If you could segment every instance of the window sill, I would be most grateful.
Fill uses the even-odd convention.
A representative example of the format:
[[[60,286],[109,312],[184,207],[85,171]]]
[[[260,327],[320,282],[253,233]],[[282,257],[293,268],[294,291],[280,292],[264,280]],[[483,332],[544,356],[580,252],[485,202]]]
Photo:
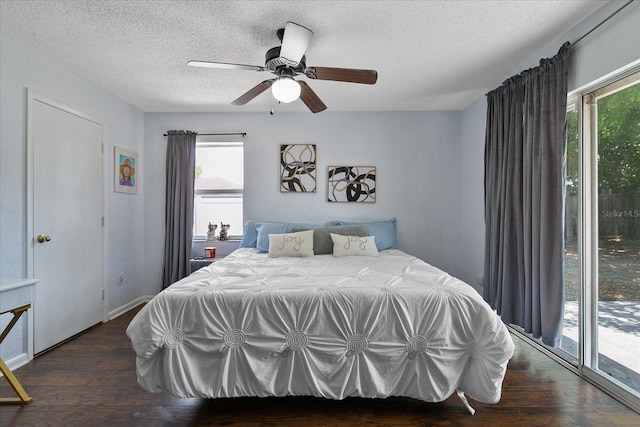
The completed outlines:
[[[213,243],[230,242],[241,242],[243,237],[244,236],[233,236],[231,237],[227,240],[222,241],[215,239],[217,240],[207,240],[206,237],[202,236],[192,237],[192,242],[195,243],[209,242]]]

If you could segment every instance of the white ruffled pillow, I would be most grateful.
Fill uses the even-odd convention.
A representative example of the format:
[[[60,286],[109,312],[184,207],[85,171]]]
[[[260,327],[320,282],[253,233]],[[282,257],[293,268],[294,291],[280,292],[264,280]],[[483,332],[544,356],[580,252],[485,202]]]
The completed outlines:
[[[300,232],[283,234],[269,234],[269,246],[268,257],[306,257],[314,255],[313,246],[313,230]]]
[[[375,241],[375,236],[357,237],[359,236],[347,236],[331,233],[330,235],[334,245],[333,248],[333,255],[337,257],[352,256],[379,256]]]

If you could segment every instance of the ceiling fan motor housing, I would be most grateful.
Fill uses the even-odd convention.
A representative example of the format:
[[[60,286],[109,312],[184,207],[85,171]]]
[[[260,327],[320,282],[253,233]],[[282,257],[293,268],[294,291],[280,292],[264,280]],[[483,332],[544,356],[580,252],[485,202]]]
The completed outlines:
[[[278,74],[278,70],[285,68],[289,68],[293,70],[296,74],[303,73],[306,66],[306,56],[303,55],[300,61],[296,66],[292,66],[289,62],[280,57],[280,51],[281,47],[277,46],[270,49],[266,52],[265,57],[265,66],[272,72]]]

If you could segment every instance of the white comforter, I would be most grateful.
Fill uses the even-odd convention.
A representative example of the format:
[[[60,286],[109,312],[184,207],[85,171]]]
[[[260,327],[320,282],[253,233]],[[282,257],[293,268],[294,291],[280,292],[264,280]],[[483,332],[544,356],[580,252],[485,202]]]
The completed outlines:
[[[515,347],[506,327],[472,287],[434,267],[398,250],[381,251],[380,257],[352,257],[336,258],[331,255],[318,255],[306,258],[270,258],[251,249],[239,249],[228,257],[198,271],[161,292],[139,312],[126,329],[137,355],[138,384],[150,392],[166,391],[178,397],[220,397],[309,395],[340,399],[350,396],[370,397],[405,396],[428,401],[442,401],[458,390],[481,402],[496,403],[500,400],[502,380]]]

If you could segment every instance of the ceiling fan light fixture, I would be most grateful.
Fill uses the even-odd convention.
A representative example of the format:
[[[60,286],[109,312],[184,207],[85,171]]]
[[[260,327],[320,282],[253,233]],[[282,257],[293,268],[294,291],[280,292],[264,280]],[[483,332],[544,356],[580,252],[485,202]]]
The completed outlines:
[[[292,78],[287,76],[283,76],[276,79],[272,86],[272,93],[275,99],[283,103],[289,103],[299,98],[301,91],[301,87],[299,83]]]

